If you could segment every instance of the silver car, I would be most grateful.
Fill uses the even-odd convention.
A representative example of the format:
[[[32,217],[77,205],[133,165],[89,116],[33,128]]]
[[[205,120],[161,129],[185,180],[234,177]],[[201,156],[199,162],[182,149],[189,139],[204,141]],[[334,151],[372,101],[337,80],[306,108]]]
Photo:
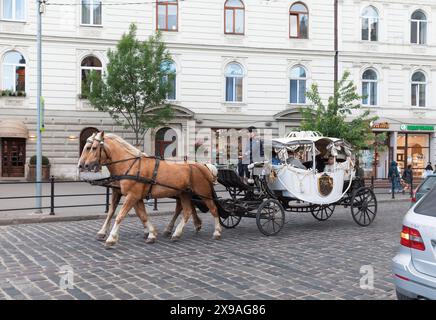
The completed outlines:
[[[400,241],[401,245],[397,254],[393,259],[393,274],[398,300],[425,299],[432,299],[436,300],[436,187],[430,190],[417,204],[410,209],[404,218]]]

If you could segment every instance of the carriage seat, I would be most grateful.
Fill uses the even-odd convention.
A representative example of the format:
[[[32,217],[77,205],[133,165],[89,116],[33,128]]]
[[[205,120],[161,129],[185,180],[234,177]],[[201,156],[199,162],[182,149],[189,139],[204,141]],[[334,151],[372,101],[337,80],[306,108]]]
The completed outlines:
[[[234,170],[228,169],[219,169],[218,172],[218,179],[217,177],[218,182],[227,188],[238,188],[241,190],[248,190],[249,186],[245,183],[244,182],[242,178],[238,176]]]

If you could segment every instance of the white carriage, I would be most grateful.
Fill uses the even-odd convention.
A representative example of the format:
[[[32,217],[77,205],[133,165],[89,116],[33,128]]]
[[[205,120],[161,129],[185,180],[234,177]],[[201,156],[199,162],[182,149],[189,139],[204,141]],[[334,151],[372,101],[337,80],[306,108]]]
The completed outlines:
[[[377,200],[371,187],[365,187],[363,180],[355,177],[355,168],[352,156],[352,148],[346,141],[335,138],[325,137],[316,132],[304,131],[302,132],[291,132],[286,138],[278,138],[272,140],[273,158],[261,163],[256,163],[249,166],[253,173],[252,183],[244,183],[232,170],[219,170],[218,181],[225,186],[232,199],[224,199],[218,202],[229,215],[221,219],[223,226],[232,228],[239,224],[242,217],[255,217],[260,231],[267,235],[273,235],[280,231],[285,222],[285,212],[310,212],[318,221],[324,221],[330,218],[337,206],[350,207],[353,219],[360,226],[369,226],[375,218],[377,211]]]

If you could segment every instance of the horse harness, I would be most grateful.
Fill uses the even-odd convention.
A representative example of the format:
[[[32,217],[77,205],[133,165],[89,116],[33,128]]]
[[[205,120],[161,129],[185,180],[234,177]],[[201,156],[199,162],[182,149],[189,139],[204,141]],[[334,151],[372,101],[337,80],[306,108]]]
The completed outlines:
[[[113,176],[109,176],[111,177],[93,180],[94,184],[99,185],[103,185],[118,188],[118,187],[111,185],[112,182],[124,180],[130,180],[145,184],[149,184],[150,186],[147,194],[147,198],[150,198],[151,196],[153,186],[156,185],[178,191],[186,193],[193,194],[191,183],[192,179],[192,168],[189,164],[189,183],[188,188],[182,189],[162,183],[156,181],[157,176],[160,163],[162,159],[156,156],[147,156],[140,153],[138,156],[120,160],[103,163],[101,157],[103,151],[107,159],[109,158],[105,148],[104,147],[104,140],[101,140],[94,137],[94,139],[89,138],[88,142],[98,141],[100,145],[99,164],[107,167],[117,163],[120,163],[134,160],[133,161],[127,170],[123,175]],[[144,177],[140,175],[141,167],[141,160],[142,158],[152,159],[156,160],[151,178]],[[135,175],[131,175],[130,172],[133,167],[139,161],[138,169]],[[214,198],[196,194],[199,196],[211,200],[217,200]]]

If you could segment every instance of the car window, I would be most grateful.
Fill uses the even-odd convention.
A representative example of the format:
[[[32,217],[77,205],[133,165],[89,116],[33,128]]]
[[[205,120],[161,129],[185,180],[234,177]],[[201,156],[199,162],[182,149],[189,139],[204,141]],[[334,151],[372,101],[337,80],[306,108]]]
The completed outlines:
[[[414,210],[415,213],[424,215],[429,216],[436,217],[436,188],[433,188],[425,195],[423,199],[419,202]]]
[[[426,191],[432,188],[436,183],[436,176],[431,176],[426,178],[420,187],[418,191],[420,192],[422,191]]]

